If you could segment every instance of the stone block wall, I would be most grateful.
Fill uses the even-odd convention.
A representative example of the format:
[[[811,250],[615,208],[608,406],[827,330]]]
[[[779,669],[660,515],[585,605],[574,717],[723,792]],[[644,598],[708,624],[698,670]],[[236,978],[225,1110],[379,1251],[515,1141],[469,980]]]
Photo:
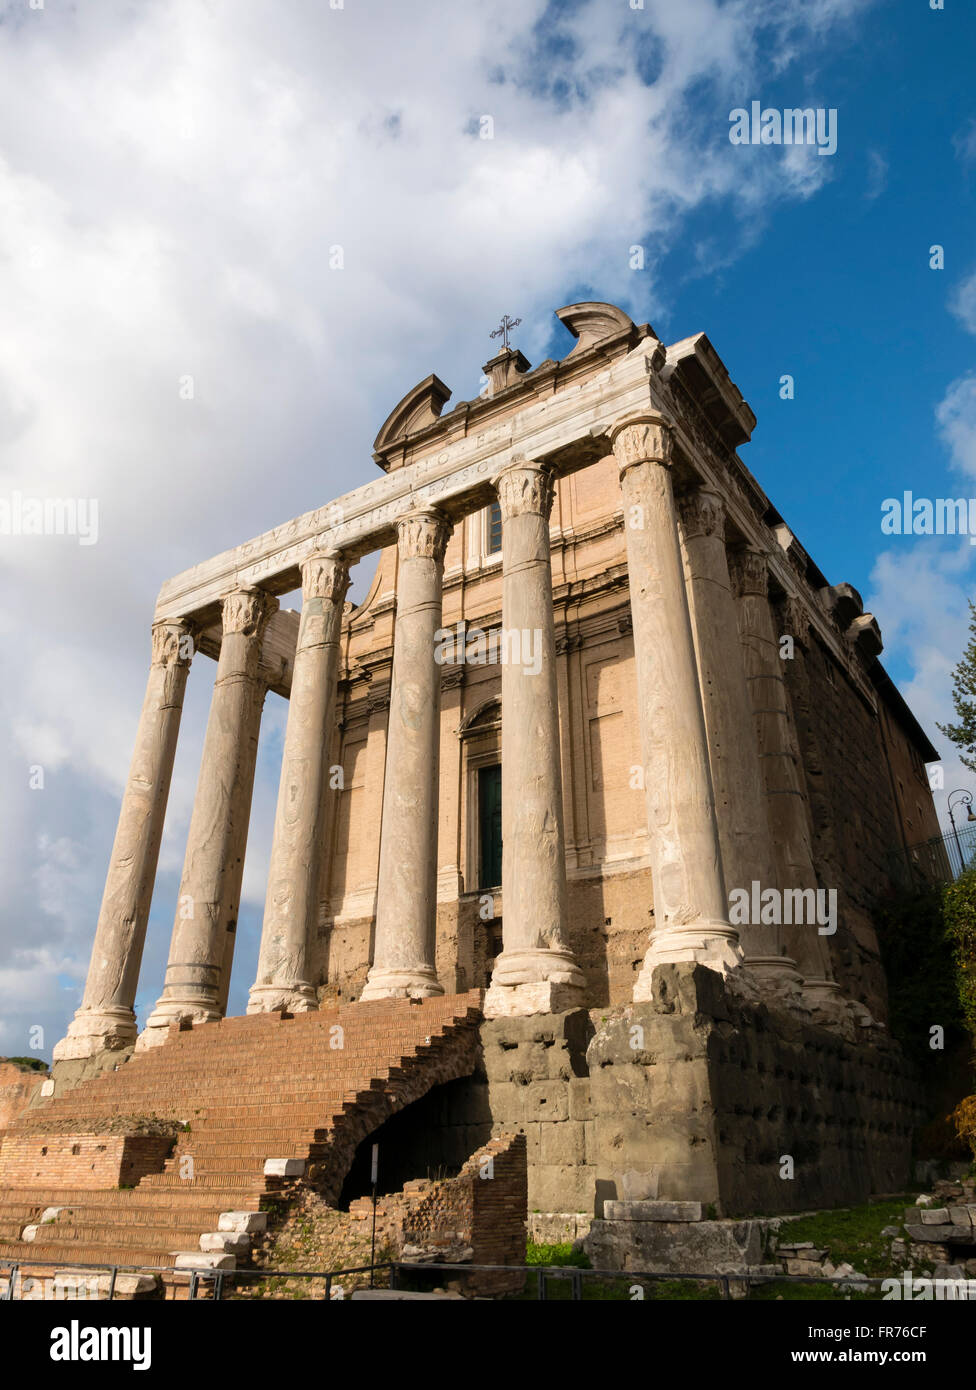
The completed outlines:
[[[92,1133],[6,1135],[0,1147],[0,1186],[17,1188],[34,1186],[85,1189],[103,1189],[134,1186],[147,1174],[160,1172],[175,1142],[171,1136]]]
[[[895,1043],[877,1029],[850,1043],[823,1029],[728,995],[720,976],[696,965],[661,966],[655,973],[653,1001],[610,1009],[491,1021],[483,1025],[484,1077],[471,1086],[485,1085],[494,1129],[526,1134],[530,1212],[601,1214],[604,1200],[654,1198],[698,1200],[722,1216],[790,1211],[864,1201],[871,1192],[896,1190],[909,1179],[912,1128],[922,1113],[915,1082]]]
[[[783,663],[800,747],[812,823],[814,861],[821,887],[838,890],[838,930],[828,941],[835,974],[846,996],[861,1001],[881,1022],[887,1019],[887,992],[873,920],[874,902],[890,887],[892,871],[891,855],[900,849],[902,838],[882,724],[830,653],[811,635],[805,650],[798,650],[794,659]],[[920,801],[933,807],[927,784],[920,792]]]

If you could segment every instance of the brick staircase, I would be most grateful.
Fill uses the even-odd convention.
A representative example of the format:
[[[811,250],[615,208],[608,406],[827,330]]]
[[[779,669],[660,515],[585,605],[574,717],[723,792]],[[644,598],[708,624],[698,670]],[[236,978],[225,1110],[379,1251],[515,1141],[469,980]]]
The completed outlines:
[[[175,1024],[166,1043],[26,1114],[7,1129],[0,1164],[0,1259],[78,1264],[173,1265],[175,1252],[201,1251],[201,1236],[217,1232],[220,1215],[273,1209],[293,1192],[295,1165],[327,1200],[336,1200],[358,1143],[391,1115],[442,1082],[470,1074],[475,1064],[482,994],[473,992],[421,1001],[387,1000],[351,1004],[295,1016],[268,1014],[240,1017],[181,1031]],[[161,1172],[150,1173],[131,1188],[84,1188],[30,1179],[10,1161],[10,1140],[37,1143],[38,1164],[45,1136],[85,1135],[112,1117],[151,1117],[186,1124]],[[61,1208],[53,1220],[38,1225],[33,1241],[21,1239],[25,1227],[39,1223],[45,1208]],[[285,1175],[265,1174],[267,1160],[292,1160]]]

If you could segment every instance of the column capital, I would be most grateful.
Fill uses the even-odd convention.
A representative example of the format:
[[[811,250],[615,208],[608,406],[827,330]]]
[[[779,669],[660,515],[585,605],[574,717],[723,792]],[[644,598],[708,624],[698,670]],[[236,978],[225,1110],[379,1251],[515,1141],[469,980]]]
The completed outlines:
[[[258,587],[247,586],[233,590],[222,598],[222,629],[224,635],[240,633],[250,637],[259,635],[267,621],[279,607],[278,599]]]
[[[400,560],[419,558],[433,559],[439,562],[443,561],[447,544],[453,529],[451,522],[440,509],[432,507],[407,514],[397,522],[398,550]]]
[[[738,597],[749,596],[768,597],[768,558],[765,552],[757,547],[747,546],[730,552],[730,573]]]
[[[672,455],[673,431],[671,423],[661,414],[652,411],[620,419],[610,429],[610,443],[618,462],[621,475],[631,468],[646,462],[653,462],[666,467],[670,466]]]
[[[327,599],[337,604],[342,603],[350,583],[349,562],[340,551],[322,551],[309,556],[301,565],[302,586],[303,598],[314,597]]]
[[[523,459],[512,463],[495,475],[491,481],[496,490],[503,521],[528,513],[538,514],[548,521],[554,498],[554,476],[551,469],[537,462]]]
[[[195,649],[194,628],[187,618],[157,621],[152,624],[152,647],[151,666],[172,666],[189,667]]]
[[[811,618],[808,608],[799,597],[787,594],[781,597],[776,605],[786,632],[802,647],[806,647],[808,643]]]
[[[724,499],[718,491],[707,484],[703,485],[679,496],[677,502],[683,526],[687,535],[696,536],[711,536],[717,533],[723,535],[726,509]]]

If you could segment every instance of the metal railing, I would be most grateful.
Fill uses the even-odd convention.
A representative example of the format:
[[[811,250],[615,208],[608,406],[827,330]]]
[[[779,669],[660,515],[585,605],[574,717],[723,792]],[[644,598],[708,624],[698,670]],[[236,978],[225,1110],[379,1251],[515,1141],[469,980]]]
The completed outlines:
[[[377,1273],[389,1272],[389,1289],[396,1291],[403,1276],[413,1280],[432,1272],[463,1276],[471,1274],[516,1275],[533,1276],[537,1301],[549,1301],[549,1281],[569,1281],[571,1301],[584,1301],[584,1281],[608,1281],[628,1285],[629,1290],[646,1282],[686,1282],[715,1285],[722,1300],[747,1296],[753,1285],[779,1284],[792,1286],[826,1284],[861,1293],[884,1284],[880,1277],[806,1276],[740,1273],[710,1274],[656,1270],[608,1271],[572,1266],[508,1265],[485,1265],[392,1261],[328,1271],[294,1271],[274,1269],[232,1270],[190,1270],[174,1267],[83,1264],[69,1265],[47,1261],[0,1261],[0,1276],[8,1279],[5,1301],[29,1301],[34,1295],[23,1296],[24,1281],[35,1277],[24,1273],[25,1269],[38,1268],[93,1277],[110,1275],[106,1299],[97,1294],[90,1301],[115,1301],[118,1275],[133,1273],[171,1276],[172,1283],[186,1287],[189,1300],[224,1301],[229,1289],[239,1280],[325,1280],[325,1289],[319,1301],[344,1301],[334,1296],[336,1281],[356,1275],[369,1274],[372,1288]],[[88,1294],[77,1301],[88,1301]]]
[[[953,882],[965,871],[976,866],[976,824],[966,822],[955,831],[923,841],[904,850],[893,851],[891,855],[892,876],[904,884],[918,883],[941,884]]]

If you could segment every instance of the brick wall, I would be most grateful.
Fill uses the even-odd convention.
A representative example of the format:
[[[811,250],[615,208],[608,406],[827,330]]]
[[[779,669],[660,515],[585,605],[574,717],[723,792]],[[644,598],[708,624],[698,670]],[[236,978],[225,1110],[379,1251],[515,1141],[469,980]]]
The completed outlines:
[[[526,1143],[524,1134],[496,1136],[468,1159],[457,1177],[439,1181],[420,1179],[406,1183],[402,1192],[382,1196],[377,1203],[377,1240],[409,1259],[448,1263],[457,1260],[462,1273],[464,1263],[525,1265],[526,1249],[527,1191]],[[521,1289],[524,1275],[483,1273],[469,1275],[466,1281],[471,1292],[497,1294]],[[372,1200],[365,1196],[350,1204],[350,1214],[356,1221],[372,1221]]]
[[[149,1173],[160,1172],[173,1146],[173,1139],[169,1136],[79,1133],[48,1134],[6,1135],[0,1148],[0,1187],[61,1186],[68,1188],[101,1189],[133,1186]]]

